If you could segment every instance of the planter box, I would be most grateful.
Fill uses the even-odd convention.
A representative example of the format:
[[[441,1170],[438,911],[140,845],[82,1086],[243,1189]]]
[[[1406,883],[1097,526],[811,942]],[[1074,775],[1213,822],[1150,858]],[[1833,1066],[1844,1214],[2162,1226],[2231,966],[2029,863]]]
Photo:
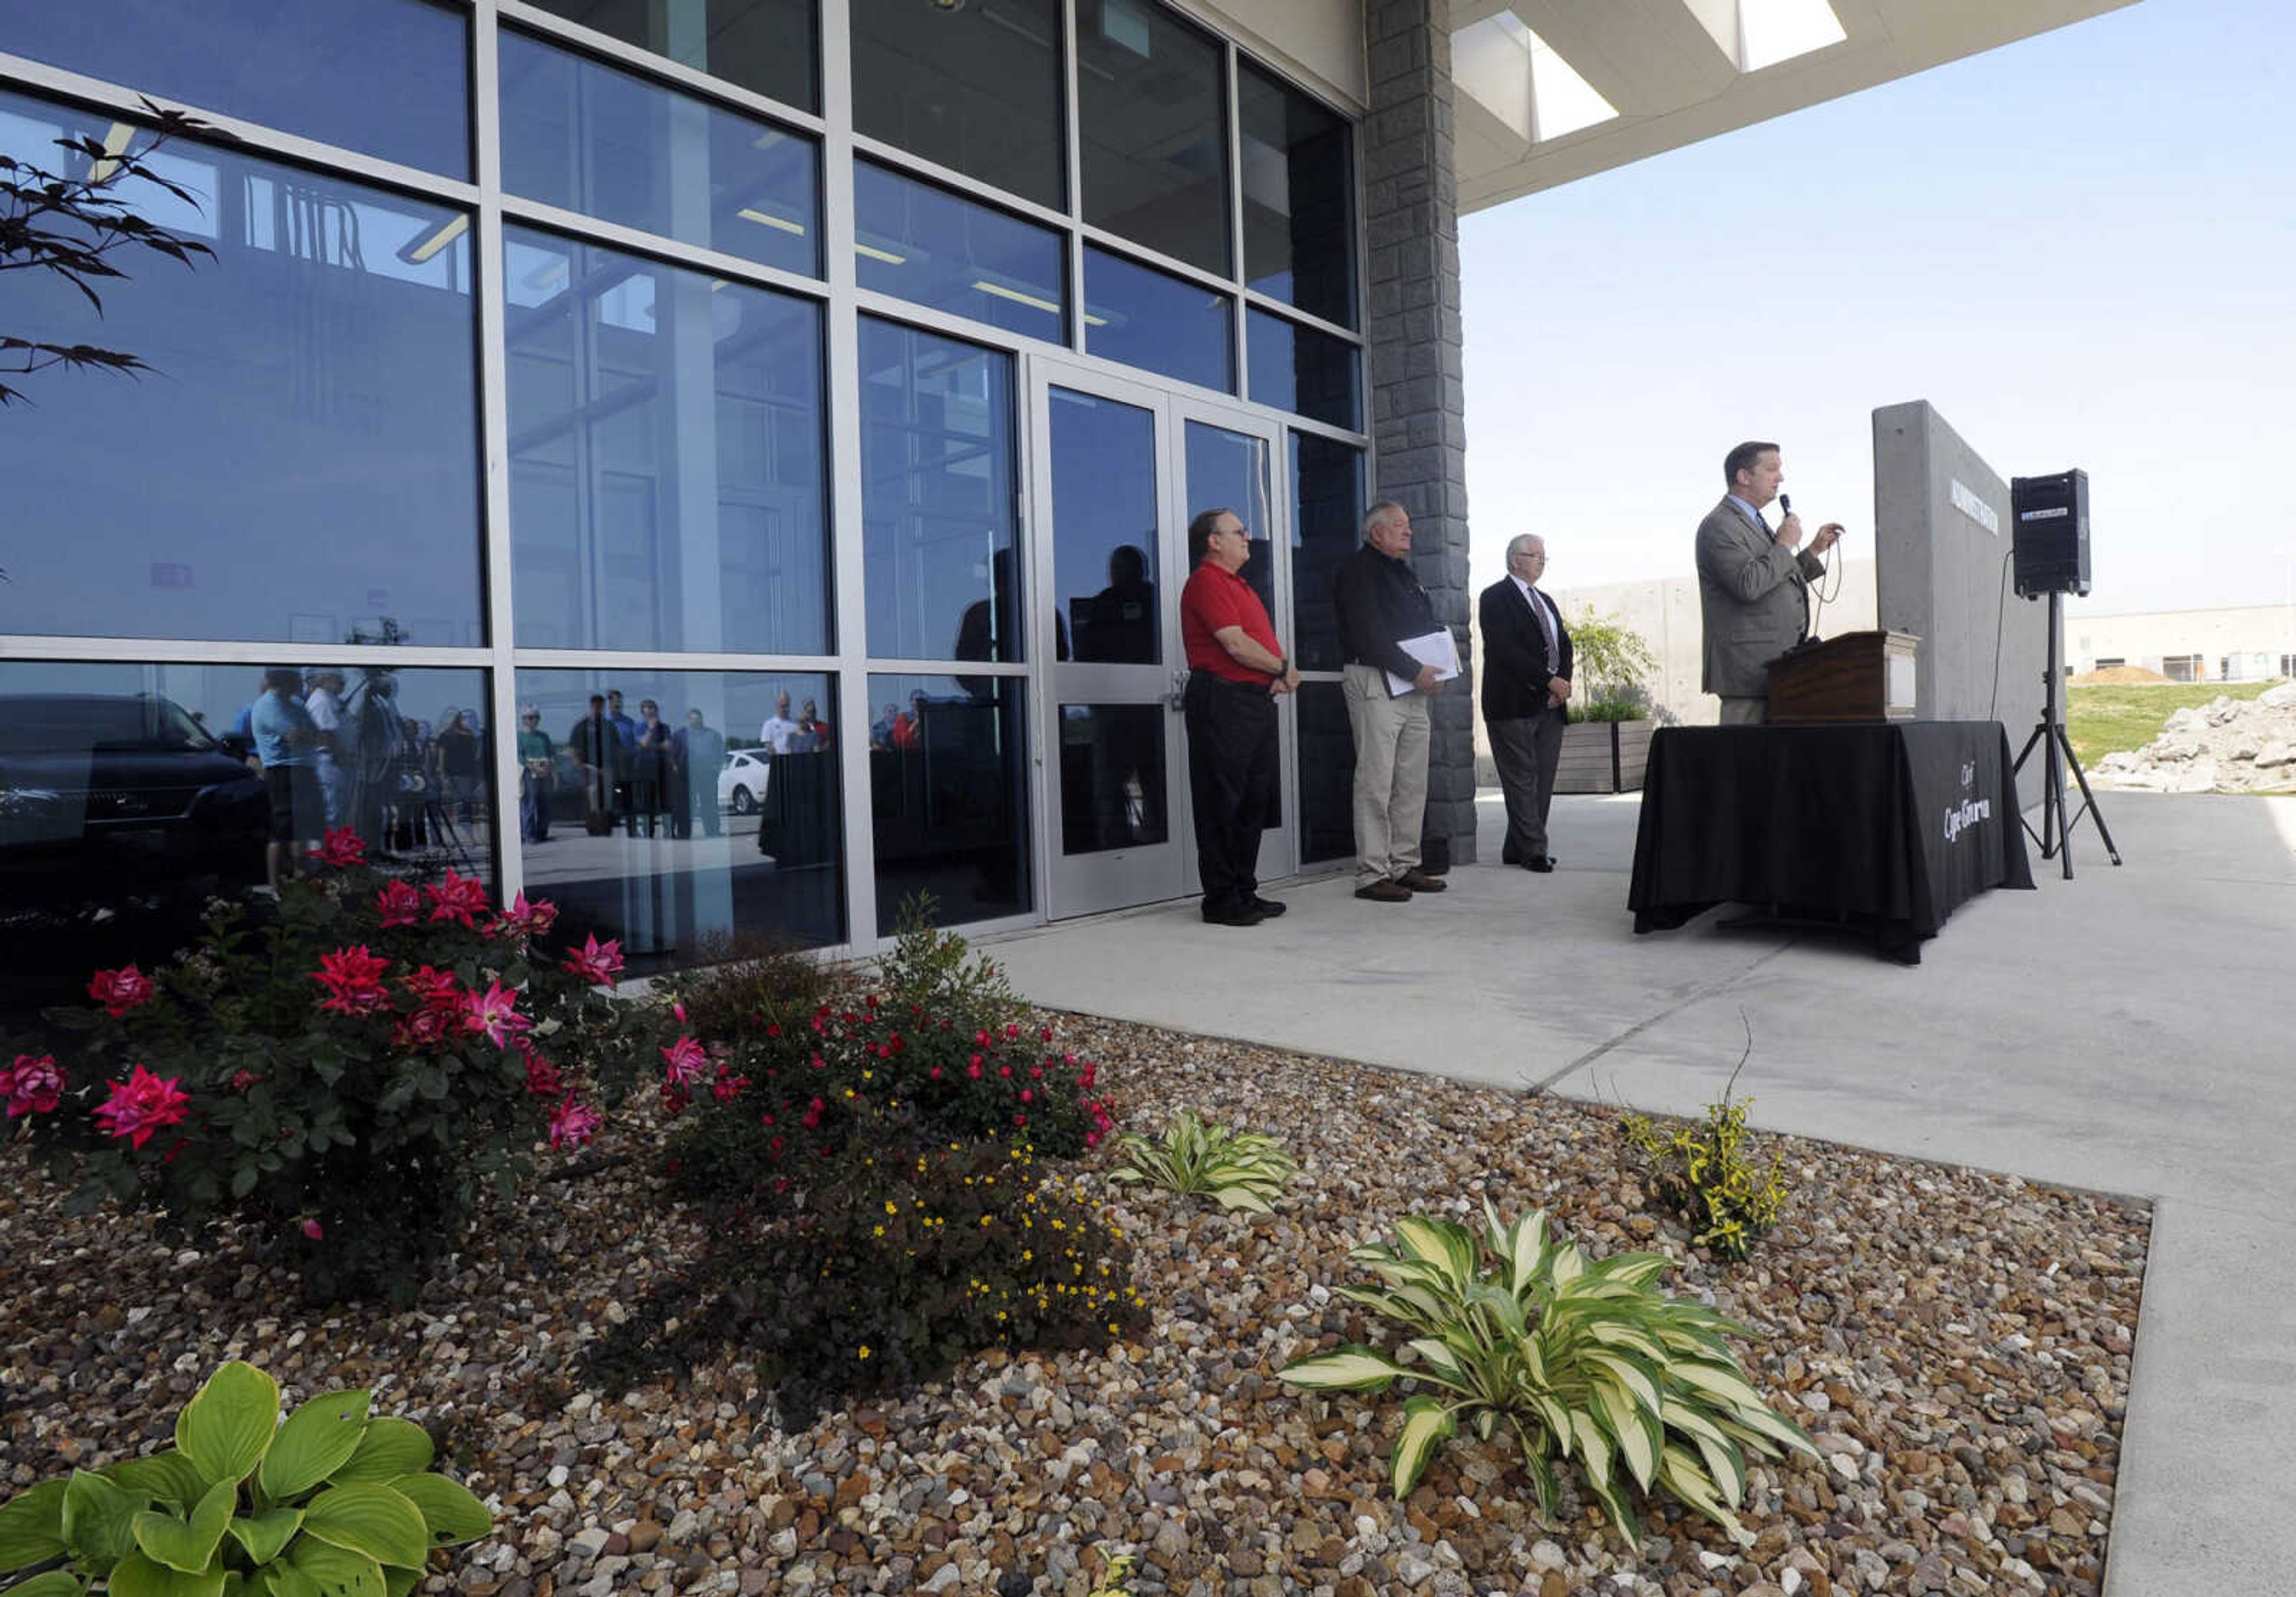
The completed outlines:
[[[1566,725],[1554,791],[1566,794],[1606,793],[1641,790],[1644,782],[1649,744],[1655,723],[1648,719],[1620,723],[1586,722]]]

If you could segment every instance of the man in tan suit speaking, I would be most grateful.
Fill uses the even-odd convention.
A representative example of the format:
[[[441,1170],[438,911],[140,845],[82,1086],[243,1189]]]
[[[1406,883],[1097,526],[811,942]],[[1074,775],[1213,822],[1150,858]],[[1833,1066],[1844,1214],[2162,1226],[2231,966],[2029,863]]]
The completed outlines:
[[[1695,543],[1703,635],[1703,690],[1720,696],[1722,725],[1757,725],[1764,719],[1767,700],[1767,665],[1808,636],[1807,585],[1824,570],[1821,558],[1845,530],[1839,522],[1824,524],[1802,551],[1802,523],[1790,509],[1774,532],[1761,514],[1784,482],[1779,445],[1751,440],[1733,447],[1725,459],[1726,495],[1699,524]]]

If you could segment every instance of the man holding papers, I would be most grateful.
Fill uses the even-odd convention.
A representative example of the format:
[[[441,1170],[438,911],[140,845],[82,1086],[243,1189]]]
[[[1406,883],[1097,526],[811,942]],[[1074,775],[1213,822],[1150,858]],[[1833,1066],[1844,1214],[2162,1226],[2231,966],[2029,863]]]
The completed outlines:
[[[1406,512],[1390,500],[1373,505],[1365,522],[1365,543],[1340,566],[1332,591],[1344,665],[1342,685],[1355,744],[1353,822],[1358,853],[1356,897],[1375,903],[1406,903],[1416,893],[1440,892],[1446,884],[1421,871],[1421,835],[1426,797],[1431,723],[1429,701],[1458,670],[1456,648],[1407,561],[1413,532]]]

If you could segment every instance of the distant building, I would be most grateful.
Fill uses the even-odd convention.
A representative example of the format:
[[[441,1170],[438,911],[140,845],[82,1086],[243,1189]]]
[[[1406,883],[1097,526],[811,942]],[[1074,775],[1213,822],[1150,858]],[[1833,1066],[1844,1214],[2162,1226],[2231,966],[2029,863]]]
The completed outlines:
[[[2069,668],[2076,673],[2123,666],[2142,667],[2178,682],[2239,682],[2296,676],[2296,607],[2284,603],[2115,615],[2067,614],[2066,657]]]

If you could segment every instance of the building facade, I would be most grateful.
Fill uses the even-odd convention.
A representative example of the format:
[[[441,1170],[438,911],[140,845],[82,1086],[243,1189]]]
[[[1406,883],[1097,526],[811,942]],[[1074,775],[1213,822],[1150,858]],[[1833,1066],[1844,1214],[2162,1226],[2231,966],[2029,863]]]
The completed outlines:
[[[1348,764],[1328,574],[1355,545],[1370,485],[1359,119],[1199,20],[1137,1],[558,0],[550,5],[362,0],[278,8],[0,6],[0,150],[77,178],[95,163],[56,139],[143,151],[142,97],[193,109],[209,127],[148,157],[193,202],[131,182],[120,198],[211,253],[190,264],[124,258],[96,324],[62,282],[37,285],[10,312],[29,337],[100,340],[150,364],[144,380],[49,371],[4,422],[21,525],[0,592],[0,697],[52,758],[81,757],[140,712],[193,786],[231,785],[227,769],[190,760],[203,731],[224,745],[268,665],[296,666],[338,711],[329,815],[392,850],[554,898],[649,962],[675,961],[736,930],[873,947],[913,894],[930,893],[941,921],[1004,925],[1185,895],[1193,880],[1176,692],[1185,520],[1197,508],[1233,506],[1253,531],[1252,579],[1310,684],[1284,712],[1283,807],[1265,848],[1271,878],[1346,855]],[[46,823],[85,839],[105,804],[148,813],[173,797],[104,798],[93,776]],[[606,756],[580,726],[594,692],[627,721]]]
[[[621,938],[636,970],[675,965],[744,931],[867,952],[922,893],[939,921],[992,930],[1188,895],[1194,881],[1177,692],[1188,515],[1226,505],[1253,531],[1252,580],[1308,682],[1282,708],[1282,802],[1262,853],[1271,880],[1347,857],[1350,764],[1328,585],[1375,496],[1412,511],[1418,572],[1464,641],[1468,607],[1456,220],[1464,184],[1484,204],[2101,9],[2113,0],[2025,0],[1948,30],[1907,27],[1890,4],[1782,55],[1757,24],[1768,0],[1712,0],[1563,25],[1554,7],[1364,0],[321,0],[308,3],[0,0],[0,152],[80,182],[137,155],[160,182],[123,181],[116,197],[202,250],[185,264],[127,248],[90,304],[60,277],[12,279],[6,333],[132,352],[142,377],[47,369],[0,418],[12,518],[0,588],[1,913],[18,931],[169,925],[161,906],[253,878],[261,805],[239,755],[265,668],[291,667],[323,723],[326,815],[393,856],[558,900],[574,925]],[[1440,700],[1428,827],[1430,858],[1472,858],[1472,701],[1463,691]],[[1585,70],[1569,119],[1539,20]],[[152,148],[151,103],[189,110],[202,127]]]

